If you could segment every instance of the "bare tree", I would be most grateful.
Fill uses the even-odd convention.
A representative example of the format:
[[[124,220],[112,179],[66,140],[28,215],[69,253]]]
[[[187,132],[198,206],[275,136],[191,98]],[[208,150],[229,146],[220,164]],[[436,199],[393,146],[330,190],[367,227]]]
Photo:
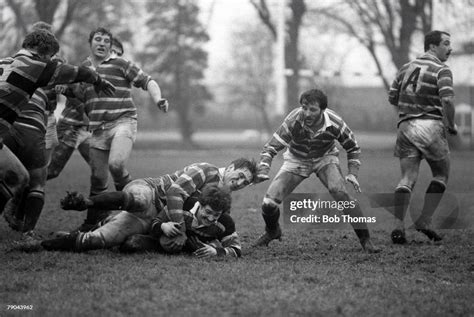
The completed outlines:
[[[299,71],[301,67],[301,60],[299,52],[299,43],[300,31],[307,8],[304,0],[288,0],[291,13],[286,21],[288,39],[285,44],[285,64],[286,68],[291,70],[291,74],[287,77],[287,107],[292,104],[298,99],[299,89]],[[250,0],[250,3],[255,7],[261,20],[270,32],[276,41],[277,36],[276,27],[271,12],[268,7],[266,0]]]
[[[392,62],[397,69],[409,61],[411,44],[413,35],[418,31],[425,33],[431,29],[432,25],[433,5],[432,0],[418,0],[414,1],[406,0],[395,1],[385,0],[361,0],[357,1],[346,1],[333,3],[329,6],[308,10],[313,18],[324,16],[336,22],[349,34],[357,39],[361,44],[365,46],[372,57],[385,87],[389,88],[390,82],[386,74],[380,57],[376,49],[381,45],[385,46],[390,54]]]
[[[5,33],[0,39],[4,45],[3,49],[7,55],[11,54],[18,49],[24,35],[28,32],[29,26],[35,22],[40,20],[50,24],[57,22],[60,26],[55,30],[55,34],[60,40],[63,35],[67,26],[71,24],[74,20],[74,15],[77,8],[87,6],[88,1],[74,0],[33,0],[33,4],[19,0],[5,0],[6,5],[3,9],[10,9],[13,14],[14,20],[13,25],[7,21],[1,21],[2,27]],[[63,2],[65,10],[60,21],[55,21],[55,18]],[[14,40],[5,42],[3,41],[4,37],[14,38]]]
[[[268,134],[272,133],[271,123],[268,112],[272,97],[273,90],[272,71],[273,60],[272,47],[272,40],[269,36],[265,37],[265,28],[259,23],[247,23],[240,26],[232,35],[232,45],[235,49],[231,50],[231,56],[230,61],[224,65],[225,82],[224,83],[229,106],[234,109],[243,106],[248,106],[257,110],[261,120],[261,126]]]

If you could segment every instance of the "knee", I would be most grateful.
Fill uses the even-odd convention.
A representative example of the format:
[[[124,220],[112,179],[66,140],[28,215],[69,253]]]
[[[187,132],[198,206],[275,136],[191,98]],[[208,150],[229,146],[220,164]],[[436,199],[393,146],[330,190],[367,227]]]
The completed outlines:
[[[120,176],[122,175],[125,168],[125,164],[123,161],[119,160],[111,160],[109,163],[109,168],[112,175],[116,175]]]
[[[279,206],[281,202],[275,199],[269,197],[265,197],[262,203],[261,209],[262,207],[262,213],[268,215],[274,214],[274,213],[278,212]]]
[[[127,204],[129,207],[127,210],[134,212],[146,211],[152,206],[153,202],[153,196],[151,192],[148,188],[143,188],[143,186],[128,186],[124,192],[129,203]]]
[[[328,190],[331,196],[335,199],[339,201],[340,200],[349,200],[349,198],[350,198],[346,188],[345,188],[344,184],[331,184],[328,186]]]

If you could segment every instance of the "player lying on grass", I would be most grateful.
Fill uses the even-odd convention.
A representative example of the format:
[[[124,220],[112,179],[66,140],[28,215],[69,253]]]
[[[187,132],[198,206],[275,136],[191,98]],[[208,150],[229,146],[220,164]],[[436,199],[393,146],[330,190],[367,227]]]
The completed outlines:
[[[241,257],[241,248],[234,221],[230,215],[231,197],[229,192],[214,185],[204,187],[201,194],[190,210],[183,210],[184,223],[176,223],[171,220],[166,210],[161,211],[152,223],[151,231],[149,235],[136,235],[132,236],[122,245],[121,250],[124,252],[135,252],[152,251],[168,253],[175,253],[181,251],[191,253],[198,257],[226,256],[235,257]],[[175,237],[179,236],[182,225],[185,227],[187,239],[182,249],[176,249],[173,242]],[[187,204],[192,203],[196,200],[191,198],[186,201]]]
[[[360,164],[360,149],[352,132],[340,116],[333,111],[327,108],[327,97],[321,90],[313,89],[303,93],[300,98],[301,107],[295,109],[289,114],[270,140],[264,146],[261,156],[257,178],[257,182],[267,180],[272,160],[277,153],[286,148],[284,156],[284,163],[270,185],[265,195],[262,206],[262,215],[266,224],[265,232],[253,245],[258,246],[267,246],[273,239],[281,239],[282,233],[279,223],[280,210],[279,206],[286,197],[304,180],[314,173],[321,181],[336,201],[353,201],[346,188],[345,181],[352,183],[355,189],[360,192],[357,176]],[[351,224],[363,248],[370,253],[380,252],[373,245],[370,239],[369,231],[365,223]],[[348,175],[344,178],[341,172],[336,145],[337,140],[347,152],[348,166]],[[355,207],[350,210],[350,216],[355,217],[364,216],[357,201]]]
[[[125,242],[131,236],[137,234],[148,234],[151,228],[152,222],[166,206],[169,220],[178,224],[185,224],[185,216],[183,210],[184,202],[191,197],[198,197],[205,185],[213,185],[226,190],[233,191],[241,189],[253,182],[256,171],[255,162],[244,158],[235,160],[227,167],[218,168],[208,163],[198,163],[190,165],[174,173],[157,178],[147,178],[135,180],[126,185],[123,191],[110,192],[88,198],[81,195],[69,195],[62,202],[63,209],[69,209],[84,210],[91,207],[101,210],[123,210],[119,213],[108,217],[91,231],[85,232],[75,231],[63,237],[43,242],[43,246],[49,250],[71,250],[80,251],[118,246]],[[168,251],[178,252],[183,249],[187,240],[187,225],[180,225],[178,235],[174,229],[172,238],[168,244]]]
[[[25,109],[29,100],[37,88],[64,83],[85,82],[93,84],[96,90],[109,95],[115,91],[115,87],[106,80],[102,79],[95,71],[84,67],[78,67],[66,64],[60,64],[50,59],[59,51],[59,44],[52,33],[42,30],[36,30],[26,35],[22,45],[22,49],[14,56],[0,60],[0,197],[0,212],[2,212],[7,202],[13,199],[17,204],[21,199],[22,193],[29,180],[27,171],[15,155],[5,145],[2,149],[2,138],[10,133],[13,123],[19,119],[20,112]],[[44,123],[34,120],[23,119],[23,124],[29,126],[32,133],[34,129],[43,130]]]
[[[439,31],[431,31],[425,35],[424,46],[425,54],[411,62],[404,65],[398,72],[389,92],[389,102],[397,108],[399,116],[397,139],[395,149],[395,156],[399,157],[402,177],[395,190],[394,202],[395,208],[395,228],[391,234],[392,243],[403,244],[407,242],[405,235],[404,218],[408,207],[412,192],[418,177],[419,169],[422,159],[426,159],[432,173],[433,178],[427,189],[420,218],[415,221],[415,228],[423,233],[431,240],[438,241],[442,239],[432,228],[432,216],[437,208],[446,189],[450,166],[449,147],[446,132],[453,135],[458,134],[454,120],[455,116],[453,82],[452,72],[444,63],[449,57],[452,51],[449,33]]]

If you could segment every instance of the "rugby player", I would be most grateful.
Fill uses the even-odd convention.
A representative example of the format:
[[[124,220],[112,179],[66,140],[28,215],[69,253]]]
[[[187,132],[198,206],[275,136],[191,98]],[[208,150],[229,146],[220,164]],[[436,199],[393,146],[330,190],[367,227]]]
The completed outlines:
[[[123,210],[119,213],[108,217],[92,230],[87,232],[74,231],[67,235],[42,243],[43,247],[49,250],[74,250],[78,251],[111,247],[119,245],[135,234],[148,234],[151,228],[158,238],[164,230],[169,240],[166,245],[166,252],[178,252],[183,249],[188,238],[189,225],[183,225],[188,219],[183,210],[186,201],[191,197],[198,197],[205,186],[216,186],[227,191],[234,191],[244,188],[255,180],[256,162],[242,158],[233,161],[228,167],[219,168],[208,163],[198,163],[190,165],[174,173],[155,178],[146,178],[134,180],[125,186],[124,191],[109,192],[87,198],[79,194],[68,195],[61,203],[63,209],[91,210],[91,207],[97,210]],[[162,216],[155,219],[166,207],[166,217]],[[168,229],[162,229],[162,223],[167,223]]]
[[[267,246],[273,239],[281,239],[282,232],[279,222],[280,211],[279,206],[287,195],[291,194],[300,183],[314,173],[329,191],[332,197],[337,201],[352,201],[345,185],[345,181],[350,182],[354,187],[356,191],[360,192],[360,187],[357,178],[360,162],[359,157],[361,152],[353,133],[338,114],[327,108],[327,96],[320,89],[312,89],[301,94],[299,102],[301,106],[290,112],[268,142],[263,146],[257,179],[257,183],[269,179],[268,175],[273,158],[277,153],[286,148],[284,155],[284,163],[268,188],[262,203],[262,215],[266,226],[264,234],[255,242],[253,246]],[[370,253],[380,252],[371,242],[368,228],[365,223],[351,224],[364,250]],[[340,143],[347,153],[348,167],[348,174],[344,179],[340,167],[335,140]],[[348,214],[353,217],[364,216],[357,202]]]
[[[84,104],[72,94],[67,99],[65,107],[58,121],[57,126],[58,145],[54,149],[48,168],[47,179],[53,179],[58,177],[76,148],[88,165],[89,163],[89,143],[91,134],[88,130],[88,119],[85,113]],[[124,52],[122,43],[115,36],[112,40],[111,52],[117,56],[122,56]],[[64,86],[57,88],[60,93],[66,92],[67,87]]]
[[[26,35],[22,45],[22,49],[14,56],[0,60],[0,138],[8,136],[13,124],[17,119],[21,111],[27,105],[30,98],[37,88],[63,83],[86,82],[93,84],[98,91],[102,91],[107,95],[111,95],[116,88],[106,80],[102,79],[96,72],[85,67],[78,67],[67,64],[59,64],[51,59],[58,51],[59,45],[53,34],[44,30],[35,30]],[[0,139],[0,187],[0,213],[4,208],[6,203],[14,197],[16,202],[20,202],[23,191],[29,180],[28,172],[8,147],[4,146]],[[35,120],[22,119],[33,128],[41,129],[43,125]]]
[[[168,100],[162,99],[160,87],[157,82],[139,68],[136,64],[110,53],[113,36],[109,31],[103,28],[98,28],[90,33],[89,41],[91,54],[83,64],[93,68],[100,74],[109,80],[118,88],[114,96],[105,98],[97,95],[92,87],[85,87],[84,93],[86,113],[89,119],[89,128],[92,132],[89,144],[90,148],[89,153],[91,172],[91,184],[90,195],[94,196],[106,192],[108,188],[108,176],[109,170],[113,178],[116,190],[121,190],[132,179],[125,166],[130,155],[137,131],[137,112],[136,107],[131,97],[131,91],[132,85],[147,91],[159,109],[164,112],[168,112]],[[79,230],[86,231],[108,215],[108,213],[102,213],[95,210],[88,210],[85,221]]]
[[[401,170],[401,179],[396,188],[394,196],[395,214],[395,228],[391,234],[392,243],[403,244],[407,242],[405,234],[404,219],[409,203],[412,191],[417,180],[421,161],[425,158],[431,170],[433,178],[427,189],[420,218],[415,221],[415,228],[426,235],[430,240],[439,241],[443,238],[435,232],[432,227],[431,219],[446,189],[449,174],[450,164],[449,150],[446,132],[453,135],[457,135],[457,130],[454,120],[455,116],[453,82],[451,69],[443,63],[449,58],[452,51],[449,33],[441,31],[431,31],[424,36],[424,48],[425,54],[406,64],[400,69],[389,91],[389,102],[397,107],[399,116],[397,137],[394,154],[399,157]]]

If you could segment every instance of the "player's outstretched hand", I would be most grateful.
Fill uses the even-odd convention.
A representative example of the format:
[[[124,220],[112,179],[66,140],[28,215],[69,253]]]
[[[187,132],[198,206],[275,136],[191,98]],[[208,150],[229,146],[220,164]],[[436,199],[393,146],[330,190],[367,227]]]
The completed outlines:
[[[104,94],[108,96],[112,96],[115,92],[116,89],[114,85],[107,80],[102,78],[99,76],[97,81],[94,83],[94,87],[97,94],[99,94],[100,91],[104,92]]]
[[[162,111],[165,113],[167,113],[169,109],[169,104],[167,99],[160,99],[157,103],[157,107]]]
[[[205,244],[203,245],[205,246],[195,251],[194,254],[196,256],[199,258],[205,258],[215,256],[217,255],[217,250],[213,247],[209,245]]]
[[[356,176],[352,174],[348,174],[345,178],[346,182],[348,182],[352,184],[356,192],[361,193],[361,190],[360,185],[358,181]]]

